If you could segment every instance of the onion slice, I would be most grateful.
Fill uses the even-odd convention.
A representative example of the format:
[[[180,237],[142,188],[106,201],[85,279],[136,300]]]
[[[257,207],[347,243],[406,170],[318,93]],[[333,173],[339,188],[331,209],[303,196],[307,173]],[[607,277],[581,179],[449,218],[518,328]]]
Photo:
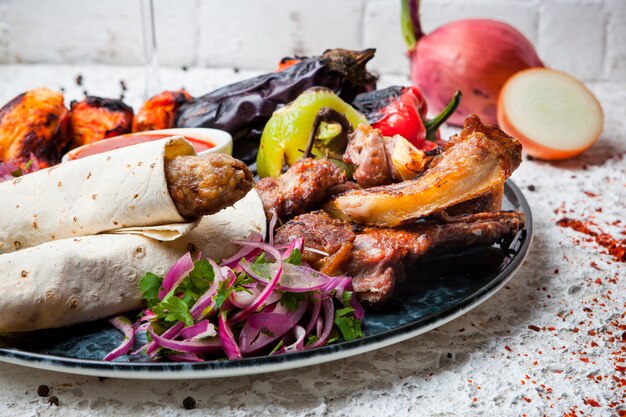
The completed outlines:
[[[188,252],[180,258],[165,275],[162,283],[162,287],[159,291],[158,296],[161,301],[171,290],[176,288],[179,283],[194,269],[194,263],[190,253]]]
[[[501,91],[498,102],[498,123],[503,130],[518,139],[522,144],[525,152],[537,158],[552,160],[568,158],[580,154],[593,145],[603,130],[603,112],[600,104],[591,92],[579,81],[563,72],[544,68],[535,68],[519,72],[508,80]]]
[[[221,352],[222,346],[219,338],[214,338],[210,340],[197,341],[189,340],[185,340],[181,341],[168,339],[164,337],[157,335],[154,331],[151,326],[147,329],[153,340],[158,346],[172,350],[185,353],[204,354],[213,354]]]
[[[223,349],[229,359],[238,359],[243,357],[240,349],[236,341],[228,323],[226,318],[227,312],[221,312],[219,316],[218,322],[219,336]]]
[[[110,323],[124,334],[124,340],[119,346],[104,357],[103,361],[111,361],[117,358],[126,354],[131,349],[134,344],[134,339],[135,331],[132,324],[129,319],[123,316],[118,316],[109,320]]]

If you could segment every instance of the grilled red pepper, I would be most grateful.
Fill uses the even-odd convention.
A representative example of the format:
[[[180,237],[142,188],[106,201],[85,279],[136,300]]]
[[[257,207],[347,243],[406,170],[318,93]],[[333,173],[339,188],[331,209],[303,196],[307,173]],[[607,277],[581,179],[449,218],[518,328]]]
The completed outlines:
[[[394,86],[385,89],[359,94],[351,104],[366,116],[371,126],[381,131],[384,136],[393,136],[397,134],[402,136],[419,149],[429,150],[433,148],[439,126],[452,114],[458,105],[461,96],[460,91],[456,93],[446,108],[438,116],[431,120],[425,120],[428,112],[427,104],[421,91],[415,87],[408,87]]]

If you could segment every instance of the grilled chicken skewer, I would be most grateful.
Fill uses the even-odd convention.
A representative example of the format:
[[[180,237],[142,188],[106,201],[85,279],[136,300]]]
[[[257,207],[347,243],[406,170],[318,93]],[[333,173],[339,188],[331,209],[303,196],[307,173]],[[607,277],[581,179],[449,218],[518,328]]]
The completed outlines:
[[[447,223],[427,222],[416,223],[408,227],[394,229],[390,228],[361,227],[354,224],[333,219],[323,212],[319,211],[299,216],[288,222],[277,230],[275,240],[277,244],[287,244],[292,238],[303,238],[305,246],[330,254],[326,256],[307,251],[304,252],[303,259],[326,274],[333,275],[345,274],[353,278],[353,287],[360,301],[373,306],[381,306],[391,297],[397,284],[405,279],[406,271],[420,258],[427,255],[458,252],[475,246],[489,246],[496,243],[512,239],[525,225],[525,217],[522,213],[506,212],[480,213],[448,218]]]
[[[333,217],[357,223],[378,226],[393,227],[401,225],[497,190],[518,166],[521,162],[521,146],[518,141],[496,128],[489,127],[481,123],[477,116],[473,115],[467,118],[462,132],[451,139],[443,153],[434,158],[427,170],[417,179],[389,185],[347,192],[330,202],[325,208]]]

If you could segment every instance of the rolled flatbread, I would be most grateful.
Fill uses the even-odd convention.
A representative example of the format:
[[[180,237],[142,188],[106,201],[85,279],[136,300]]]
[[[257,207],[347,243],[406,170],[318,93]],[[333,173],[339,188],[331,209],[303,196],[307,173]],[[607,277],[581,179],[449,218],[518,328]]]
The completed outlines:
[[[203,217],[197,228],[177,240],[165,242],[135,234],[105,234],[57,240],[14,252],[0,255],[0,333],[61,327],[77,323],[95,320],[142,307],[142,296],[139,286],[140,279],[148,271],[162,276],[187,251],[217,260],[232,256],[238,248],[229,241],[248,237],[252,231],[265,236],[266,221],[261,200],[253,189],[232,207],[227,208],[213,215]]]
[[[196,155],[193,146],[182,137],[172,137],[127,147],[71,161],[12,180],[0,183],[0,253],[6,253],[34,246],[46,242],[72,237],[94,235],[99,233],[131,227],[132,233],[141,233],[141,227],[172,225],[168,228],[150,232],[153,236],[160,235],[162,240],[174,240],[196,226],[179,213],[169,193],[165,173],[165,161],[181,155]]]

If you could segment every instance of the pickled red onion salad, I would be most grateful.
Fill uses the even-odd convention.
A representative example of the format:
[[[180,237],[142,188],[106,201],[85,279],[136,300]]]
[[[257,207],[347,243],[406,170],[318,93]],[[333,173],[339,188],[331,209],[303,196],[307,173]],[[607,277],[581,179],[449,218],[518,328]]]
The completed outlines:
[[[330,277],[313,269],[302,260],[302,250],[311,250],[304,247],[302,239],[295,239],[286,247],[275,247],[270,233],[270,243],[264,243],[261,235],[253,233],[248,240],[232,242],[241,245],[238,253],[218,264],[210,259],[193,259],[189,252],[180,258],[163,277],[148,272],[141,280],[140,286],[148,307],[141,312],[135,324],[122,315],[109,320],[112,324],[124,334],[124,341],[103,359],[110,361],[127,354],[146,355],[153,360],[196,362],[224,358],[233,359],[306,350],[343,340],[349,341],[362,337],[361,320],[365,312],[352,292],[351,278],[344,276]],[[147,343],[133,350],[138,338],[145,335]]]

